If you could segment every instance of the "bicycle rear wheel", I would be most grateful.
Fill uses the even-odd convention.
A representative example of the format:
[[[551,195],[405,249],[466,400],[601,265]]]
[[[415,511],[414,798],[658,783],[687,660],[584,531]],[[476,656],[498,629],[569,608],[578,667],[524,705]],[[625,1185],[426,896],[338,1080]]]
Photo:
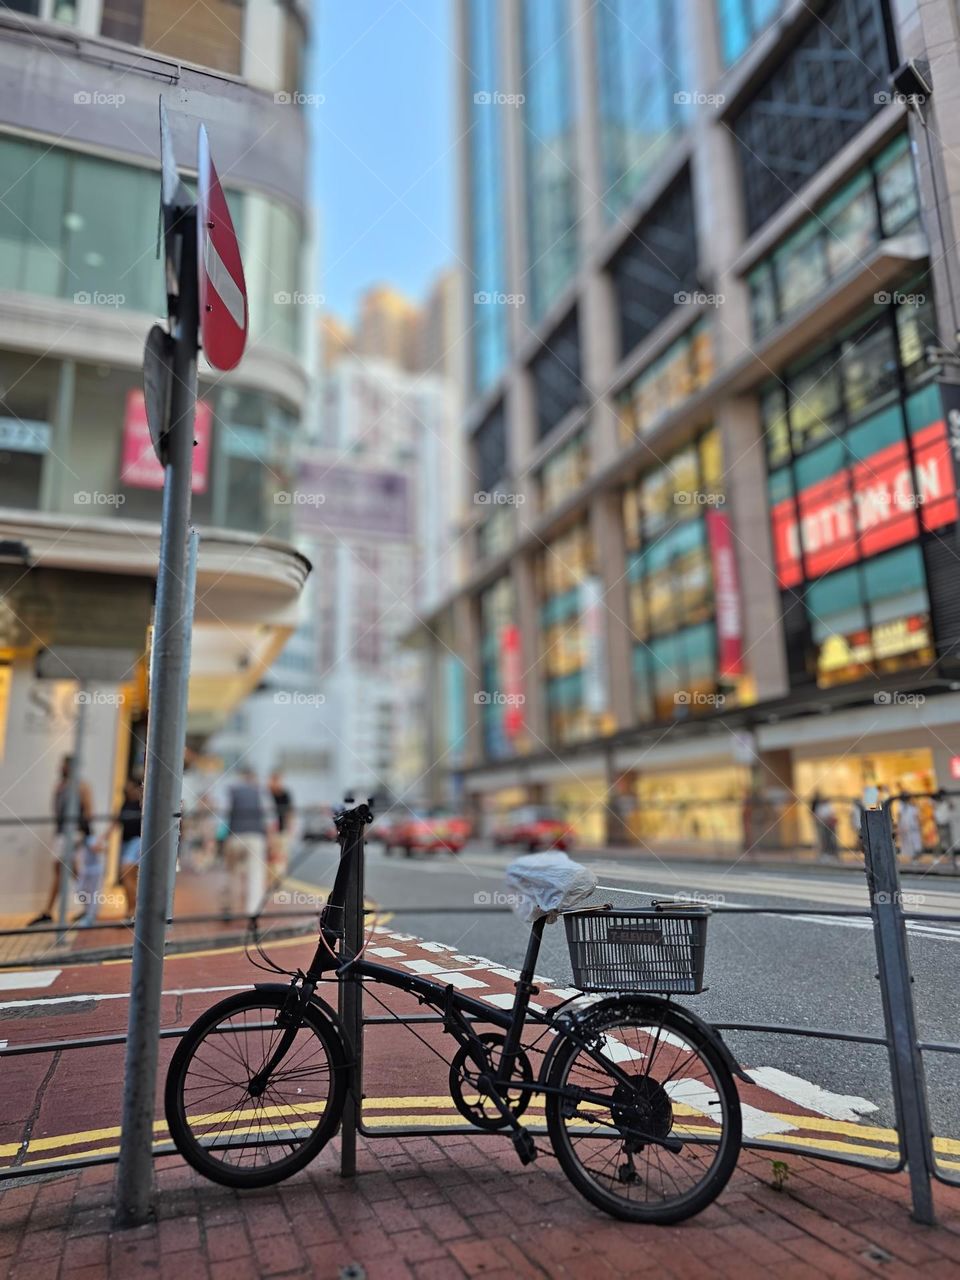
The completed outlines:
[[[720,1194],[734,1170],[741,1145],[741,1112],[735,1081],[716,1045],[668,1007],[638,1000],[617,1000],[590,1013],[588,1025],[559,1043],[546,1083],[563,1091],[546,1095],[546,1116],[551,1144],[564,1172],[581,1194],[610,1215],[633,1221],[665,1224],[679,1221],[701,1211]]]
[[[233,995],[210,1008],[187,1030],[171,1061],[165,1085],[165,1114],[172,1139],[181,1155],[204,1176],[224,1185],[245,1188],[263,1187],[287,1178],[311,1161],[336,1131],[343,1109],[347,1084],[347,1068],[342,1044],[334,1028],[315,1007],[307,1006],[290,1048],[259,1090],[253,1082],[275,1052],[286,1030],[276,1022],[287,992],[254,990]]]

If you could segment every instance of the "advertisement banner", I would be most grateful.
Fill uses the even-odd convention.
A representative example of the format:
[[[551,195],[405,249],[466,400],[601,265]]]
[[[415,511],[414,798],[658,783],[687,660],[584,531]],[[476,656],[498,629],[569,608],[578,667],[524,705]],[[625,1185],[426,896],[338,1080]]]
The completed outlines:
[[[607,710],[607,670],[605,648],[606,639],[602,580],[597,576],[589,576],[583,580],[580,586],[581,608],[581,622],[584,646],[583,687],[583,705],[585,710],[594,715],[601,715]]]
[[[308,458],[301,466],[294,501],[300,508],[299,518],[304,529],[343,534],[358,534],[379,537],[403,538],[411,536],[413,527],[411,486],[408,477],[400,472],[360,468]]]
[[[121,483],[132,488],[161,490],[164,483],[164,469],[156,456],[150,435],[143,391],[136,387],[127,393],[123,433],[120,477]],[[197,399],[194,433],[195,443],[193,454],[192,491],[201,494],[207,491],[212,418],[212,407],[207,401]]]
[[[912,469],[906,440],[886,446],[865,460],[801,490],[796,497],[777,502],[771,512],[775,564],[781,587],[795,586],[805,578],[816,578],[916,538],[920,530],[932,531],[958,519],[957,481],[945,422],[941,420],[926,426],[912,436],[914,464]]]
[[[500,640],[500,665],[504,699],[503,724],[503,731],[508,738],[515,739],[520,733],[523,727],[523,673],[520,632],[518,625],[510,623],[502,628]]]
[[[715,508],[708,511],[705,516],[713,575],[716,617],[718,677],[722,678],[738,676],[743,673],[743,640],[742,605],[736,557],[730,520],[726,513]]]

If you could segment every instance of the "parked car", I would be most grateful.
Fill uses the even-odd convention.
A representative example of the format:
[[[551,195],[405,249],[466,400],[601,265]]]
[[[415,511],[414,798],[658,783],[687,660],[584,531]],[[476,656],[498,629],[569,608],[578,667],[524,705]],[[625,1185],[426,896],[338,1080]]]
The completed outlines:
[[[553,849],[566,851],[573,847],[574,835],[572,828],[557,810],[540,806],[526,806],[510,812],[494,831],[493,837],[496,847],[524,847],[530,852]]]
[[[469,834],[469,823],[457,815],[439,812],[429,814],[408,812],[387,823],[381,834],[385,855],[397,848],[409,857],[415,852],[431,852],[446,851],[457,854],[463,849]]]

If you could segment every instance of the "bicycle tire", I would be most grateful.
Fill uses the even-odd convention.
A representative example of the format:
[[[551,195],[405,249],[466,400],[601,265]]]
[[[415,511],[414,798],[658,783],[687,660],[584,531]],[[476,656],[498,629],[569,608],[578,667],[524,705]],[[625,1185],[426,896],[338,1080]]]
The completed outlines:
[[[202,1047],[221,1025],[241,1014],[258,1010],[264,1015],[275,1016],[287,999],[287,991],[252,990],[228,997],[205,1011],[187,1030],[172,1057],[165,1082],[165,1115],[171,1137],[179,1153],[198,1172],[220,1185],[251,1189],[275,1184],[291,1176],[311,1162],[337,1131],[346,1099],[348,1068],[343,1043],[335,1027],[316,1006],[307,1005],[299,1030],[308,1029],[316,1038],[327,1062],[329,1079],[327,1102],[313,1130],[286,1156],[277,1161],[248,1168],[233,1167],[211,1154],[216,1148],[202,1142],[188,1119],[184,1091],[191,1065]],[[274,1136],[258,1147],[251,1141],[250,1150],[285,1144]],[[249,1123],[255,1123],[263,1136],[263,1121],[257,1114],[258,1103],[254,1103],[254,1114]],[[283,1110],[273,1104],[271,1111]]]
[[[579,1157],[563,1114],[565,1099],[561,1094],[547,1093],[545,1110],[549,1137],[559,1164],[574,1187],[590,1202],[612,1216],[629,1221],[662,1224],[672,1224],[699,1213],[720,1195],[733,1173],[741,1149],[742,1123],[739,1096],[733,1074],[715,1042],[667,1005],[653,1004],[638,998],[632,1001],[619,998],[605,1006],[596,1006],[589,1015],[591,1032],[603,1037],[623,1025],[660,1027],[658,1043],[684,1041],[706,1066],[715,1087],[723,1123],[713,1161],[704,1176],[685,1193],[663,1201],[632,1201],[604,1186],[595,1171],[589,1171]],[[576,1059],[584,1052],[583,1045],[568,1034],[558,1043],[547,1073],[547,1084],[564,1089]],[[673,1132],[673,1111],[669,1099],[664,1105],[661,1085],[657,1103],[670,1111],[668,1134]],[[648,1144],[661,1162],[668,1153],[656,1144]],[[611,1104],[609,1128],[616,1128],[616,1112]],[[652,1076],[653,1064],[648,1062],[646,1079]],[[620,1180],[610,1175],[605,1175],[609,1183]],[[632,1077],[639,1083],[643,1075]],[[638,1059],[651,1057],[638,1053]]]

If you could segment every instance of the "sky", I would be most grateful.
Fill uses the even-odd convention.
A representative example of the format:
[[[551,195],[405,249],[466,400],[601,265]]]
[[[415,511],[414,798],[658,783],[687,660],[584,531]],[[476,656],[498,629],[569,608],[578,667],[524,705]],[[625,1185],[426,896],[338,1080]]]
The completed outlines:
[[[424,297],[435,274],[455,261],[457,246],[454,212],[455,174],[451,0],[315,0],[313,46],[305,90],[324,99],[305,110],[312,139],[312,190],[316,205],[319,286],[326,308],[352,320],[359,295],[368,285],[388,281],[416,300]]]

